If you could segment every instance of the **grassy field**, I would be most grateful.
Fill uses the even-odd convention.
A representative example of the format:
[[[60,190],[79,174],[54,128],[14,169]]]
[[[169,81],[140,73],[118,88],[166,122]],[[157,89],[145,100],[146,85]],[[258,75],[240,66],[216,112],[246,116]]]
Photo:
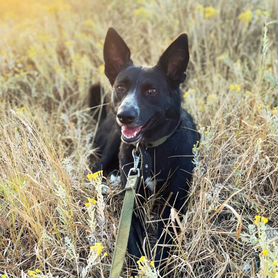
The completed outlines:
[[[175,241],[175,250],[170,259],[173,269],[165,277],[193,278],[228,277],[278,277],[278,84],[277,43],[274,38],[277,27],[274,0],[256,1],[211,1],[153,0],[149,1],[41,0],[0,0],[0,277],[108,277],[117,229],[120,207],[119,189],[110,189],[107,196],[102,196],[99,180],[87,180],[88,158],[93,151],[89,141],[95,130],[87,104],[87,92],[91,84],[100,81],[108,93],[110,88],[103,71],[102,51],[104,38],[109,26],[115,27],[131,47],[133,60],[138,64],[155,64],[160,54],[179,33],[186,32],[189,37],[191,59],[187,80],[182,89],[185,107],[193,116],[202,135],[200,146],[195,151],[196,168],[186,215],[173,215],[178,221],[180,228]],[[141,261],[140,277],[159,277],[151,263],[152,257]]]

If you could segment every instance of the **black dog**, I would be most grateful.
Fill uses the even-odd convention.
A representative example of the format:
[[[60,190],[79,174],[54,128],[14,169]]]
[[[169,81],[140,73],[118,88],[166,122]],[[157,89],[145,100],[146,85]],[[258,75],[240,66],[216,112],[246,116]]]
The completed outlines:
[[[133,165],[132,151],[138,143],[140,149],[143,154],[142,169],[143,181],[137,190],[139,196],[143,199],[139,202],[144,202],[144,198],[148,193],[160,192],[160,198],[165,201],[161,216],[164,221],[169,219],[171,207],[179,211],[185,207],[185,203],[192,177],[193,166],[192,159],[192,147],[199,141],[199,136],[191,116],[181,108],[181,95],[179,87],[186,77],[185,73],[189,59],[187,34],[182,34],[168,47],[154,67],[142,67],[134,66],[130,56],[130,51],[126,44],[116,31],[110,27],[107,33],[104,46],[105,73],[113,87],[112,100],[113,111],[108,112],[105,108],[99,116],[100,124],[95,139],[95,147],[98,147],[101,155],[100,165],[94,167],[96,171],[99,166],[108,173],[119,165],[122,185],[125,185],[128,172]],[[135,211],[129,238],[128,250],[130,254],[138,258],[142,255],[142,246],[145,235],[145,225]],[[158,246],[156,252],[156,264],[162,259],[167,258],[169,248],[162,248],[162,244],[170,244],[172,240],[171,234],[167,233],[162,237],[165,223],[161,220],[158,229]],[[90,91],[93,96],[91,105],[96,105],[100,94],[100,88],[96,86]]]

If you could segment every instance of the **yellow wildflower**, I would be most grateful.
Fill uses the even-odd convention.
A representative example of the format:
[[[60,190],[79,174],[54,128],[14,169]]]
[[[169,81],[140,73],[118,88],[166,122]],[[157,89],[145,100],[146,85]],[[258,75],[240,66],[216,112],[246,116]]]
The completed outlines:
[[[97,200],[96,200],[92,198],[87,198],[87,202],[85,204],[86,207],[89,208],[96,205],[97,204]]]
[[[269,256],[269,250],[266,249],[262,251],[262,255],[265,257]]]
[[[241,13],[238,17],[238,18],[241,22],[245,24],[249,24],[252,20],[253,18],[253,14],[251,10],[247,10],[247,11]]]
[[[2,273],[1,278],[8,278],[8,275],[7,274],[3,274]]]
[[[153,268],[155,268],[155,264],[153,260],[150,262],[150,266]]]
[[[261,217],[261,222],[265,224],[267,224],[269,220],[269,219],[265,217]]]
[[[230,84],[229,89],[231,92],[240,92],[241,90],[241,86],[238,84]]]
[[[35,272],[38,274],[42,274],[42,271],[40,269],[36,269]]]
[[[255,217],[254,224],[258,226],[261,220],[261,216],[257,215]]]
[[[204,10],[204,18],[209,20],[212,19],[216,18],[218,16],[219,12],[218,10],[211,6],[207,6],[209,7],[205,7]]]
[[[37,278],[39,275],[39,274],[35,272],[37,271],[30,270],[29,269],[27,273],[29,277],[33,278]]]
[[[90,251],[95,253],[99,256],[102,254],[104,247],[102,243],[101,242],[97,242],[95,245],[90,247]]]
[[[267,224],[269,221],[269,219],[265,217],[257,215],[255,217],[254,224],[258,226],[260,223]]]
[[[139,8],[134,11],[134,15],[137,17],[145,19],[149,19],[151,16],[150,12],[145,8],[143,7],[141,7]]]
[[[103,175],[103,171],[102,170],[94,173],[92,173],[88,174],[87,177],[90,182],[94,181],[96,182],[100,182],[101,179]]]
[[[36,277],[37,275],[35,271],[33,270],[28,270],[27,274],[31,277]]]
[[[146,263],[147,262],[147,258],[145,256],[141,256],[141,257],[137,262],[138,266],[140,264]]]
[[[146,256],[141,256],[141,257],[137,262],[137,263],[139,267],[139,269],[141,269],[142,270],[144,265],[147,263],[147,259]]]
[[[278,267],[278,261],[274,261],[273,263],[273,267]]]

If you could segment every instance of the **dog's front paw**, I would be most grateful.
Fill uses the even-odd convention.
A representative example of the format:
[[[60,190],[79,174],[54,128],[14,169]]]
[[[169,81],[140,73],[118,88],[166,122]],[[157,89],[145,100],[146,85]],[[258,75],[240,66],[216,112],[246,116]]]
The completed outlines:
[[[121,178],[119,174],[119,172],[114,172],[116,173],[112,173],[109,178],[109,180],[111,187],[120,187],[121,185]]]

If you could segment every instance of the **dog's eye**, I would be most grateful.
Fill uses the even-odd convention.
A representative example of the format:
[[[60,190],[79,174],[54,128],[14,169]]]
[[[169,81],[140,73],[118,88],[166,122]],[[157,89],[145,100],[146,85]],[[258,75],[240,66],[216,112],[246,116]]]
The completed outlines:
[[[116,93],[119,95],[123,95],[127,92],[127,88],[123,85],[117,85],[115,89]]]
[[[155,96],[159,93],[158,92],[155,88],[148,88],[150,89],[146,89],[144,92],[145,95],[148,96]]]

